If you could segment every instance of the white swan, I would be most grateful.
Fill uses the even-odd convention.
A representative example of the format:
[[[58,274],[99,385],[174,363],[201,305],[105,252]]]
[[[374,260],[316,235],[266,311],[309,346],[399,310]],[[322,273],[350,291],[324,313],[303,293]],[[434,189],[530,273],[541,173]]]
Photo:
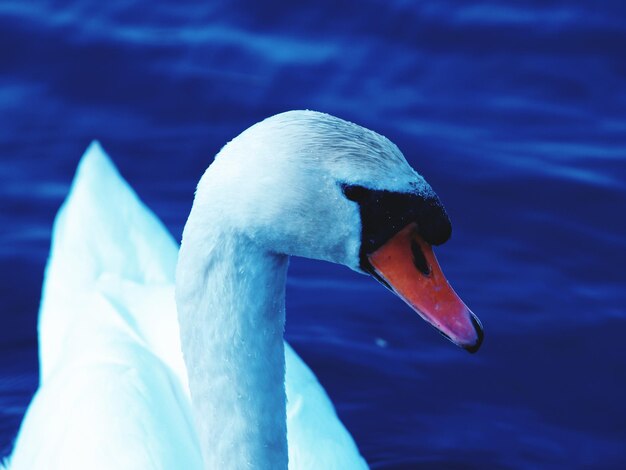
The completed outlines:
[[[368,272],[399,294],[421,315],[453,341],[470,350],[477,349],[482,338],[478,321],[456,296],[442,276],[428,242],[439,243],[449,237],[449,222],[438,200],[423,178],[413,171],[397,148],[382,136],[328,115],[303,110],[280,114],[251,127],[224,147],[199,183],[178,256],[176,243],[118,174],[98,144],[92,144],[81,161],[72,189],[56,220],[40,310],[40,386],[22,423],[10,464],[10,469],[118,469],[287,468],[336,469],[365,468],[365,463],[312,372],[283,341],[285,279],[289,254],[323,259]],[[175,306],[173,286],[177,258]]]

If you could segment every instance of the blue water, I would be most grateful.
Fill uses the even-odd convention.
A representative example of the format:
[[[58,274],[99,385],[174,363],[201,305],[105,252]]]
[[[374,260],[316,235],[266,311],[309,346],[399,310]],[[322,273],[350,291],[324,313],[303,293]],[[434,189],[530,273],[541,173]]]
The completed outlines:
[[[92,138],[98,138],[142,198],[179,239],[192,199],[195,183],[220,147],[252,123],[283,110],[305,108],[325,111],[374,129],[393,140],[443,199],[453,223],[453,239],[436,251],[448,278],[486,327],[483,349],[472,356],[445,341],[377,283],[344,268],[300,259],[292,261],[288,291],[287,338],[318,375],[371,467],[383,469],[438,468],[626,468],[626,349],[623,343],[626,330],[626,10],[623,2],[528,1],[495,2],[374,0],[297,2],[81,1],[3,0],[0,4],[0,455],[8,454],[24,412],[37,385],[36,317],[53,218],[68,189],[78,159]]]

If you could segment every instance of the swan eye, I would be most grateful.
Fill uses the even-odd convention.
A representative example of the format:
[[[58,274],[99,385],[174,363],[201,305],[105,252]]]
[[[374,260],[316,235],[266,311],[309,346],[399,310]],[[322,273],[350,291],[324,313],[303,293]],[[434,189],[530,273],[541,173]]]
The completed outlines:
[[[368,191],[365,187],[357,185],[353,185],[343,184],[342,189],[345,195],[348,199],[359,203],[366,199]]]
[[[359,185],[341,184],[342,189],[347,199],[356,202],[359,206],[362,229],[360,257],[362,269],[368,268],[367,255],[372,253],[389,240],[410,223],[417,223],[419,234],[426,242],[432,245],[438,245],[444,242],[450,237],[451,227],[449,219],[442,204],[434,193],[424,195],[416,192],[409,192],[405,193],[373,189]],[[419,245],[415,245],[413,249],[413,255],[417,269],[426,275],[431,272]]]

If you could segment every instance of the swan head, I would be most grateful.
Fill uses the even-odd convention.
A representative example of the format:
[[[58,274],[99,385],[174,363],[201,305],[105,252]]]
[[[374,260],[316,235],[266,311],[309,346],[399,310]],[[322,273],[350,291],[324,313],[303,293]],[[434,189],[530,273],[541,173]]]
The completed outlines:
[[[277,254],[300,256],[338,263],[372,276],[399,296],[448,339],[473,353],[482,343],[482,327],[475,316],[456,295],[443,276],[431,247],[443,243],[451,236],[451,224],[443,205],[429,184],[410,166],[397,146],[383,136],[357,125],[326,114],[310,111],[290,111],[269,118],[250,127],[226,145],[220,152],[199,183],[194,206],[211,211],[211,220],[230,233],[247,237],[250,243]]]

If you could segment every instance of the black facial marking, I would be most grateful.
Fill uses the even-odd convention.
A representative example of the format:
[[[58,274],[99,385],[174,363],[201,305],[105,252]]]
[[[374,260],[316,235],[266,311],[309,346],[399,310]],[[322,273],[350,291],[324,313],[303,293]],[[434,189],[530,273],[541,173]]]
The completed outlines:
[[[416,240],[411,240],[411,248],[413,255],[413,261],[416,268],[426,276],[430,275],[430,268],[425,257],[421,248]]]
[[[366,256],[375,251],[406,226],[410,223],[415,222],[419,233],[426,242],[432,245],[440,245],[449,239],[451,232],[451,224],[443,206],[435,194],[425,195],[417,193],[400,193],[381,190],[374,190],[362,186],[344,184],[343,190],[347,198],[359,204],[362,224],[362,236],[360,254],[361,268],[366,271],[371,272],[372,268]]]

